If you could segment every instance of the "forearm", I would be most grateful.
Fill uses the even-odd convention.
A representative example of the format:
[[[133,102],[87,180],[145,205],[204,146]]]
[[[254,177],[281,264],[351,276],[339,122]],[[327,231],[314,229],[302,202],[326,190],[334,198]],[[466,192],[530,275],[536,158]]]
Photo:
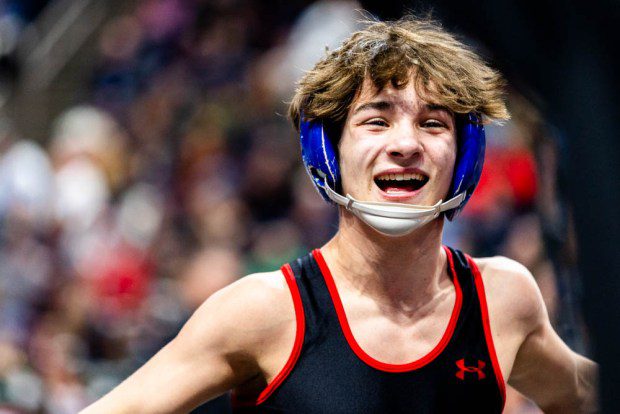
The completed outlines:
[[[153,392],[147,387],[136,387],[136,384],[127,384],[123,383],[102,398],[83,410],[78,414],[133,414],[137,413],[152,414],[164,414],[185,413],[190,411],[200,402],[193,399],[188,398],[183,401],[179,401],[173,397],[177,393],[166,392],[161,390]],[[178,390],[180,394],[183,390]]]
[[[577,354],[576,360],[577,370],[577,394],[579,395],[580,409],[580,413],[593,413],[599,411],[598,400],[598,365],[594,362]]]
[[[79,414],[129,414],[133,412],[144,412],[144,407],[137,407],[135,403],[130,398],[126,398],[122,395],[122,391],[115,389],[105,396],[80,412]]]
[[[222,365],[214,360],[206,360],[195,357],[190,361],[185,358],[178,346],[178,340],[174,340],[163,348],[149,361],[102,398],[84,410],[79,414],[131,414],[135,413],[154,414],[168,414],[188,412],[203,400],[216,395],[215,387],[212,380],[204,379],[206,375],[197,370],[194,364],[211,368],[209,372],[211,378],[223,378],[222,372],[226,370]]]
[[[567,388],[564,398],[558,399],[553,403],[546,406],[541,407],[546,414],[569,414],[573,413],[578,414],[595,413],[599,411],[597,395],[598,371],[598,367],[596,363],[578,354],[574,354],[574,385],[569,391]]]
[[[154,392],[152,387],[140,381],[141,378],[135,378],[135,374],[126,380],[100,399],[80,412],[79,414],[122,414],[143,413],[153,414],[178,412],[174,406],[170,406],[166,400],[165,395],[161,390]]]

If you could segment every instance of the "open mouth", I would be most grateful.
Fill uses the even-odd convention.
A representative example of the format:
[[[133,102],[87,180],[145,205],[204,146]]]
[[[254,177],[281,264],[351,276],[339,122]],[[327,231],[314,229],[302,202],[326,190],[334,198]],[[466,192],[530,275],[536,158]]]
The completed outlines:
[[[381,190],[387,193],[395,193],[412,192],[420,189],[429,181],[429,177],[419,173],[399,173],[395,174],[387,173],[375,177],[374,182]]]

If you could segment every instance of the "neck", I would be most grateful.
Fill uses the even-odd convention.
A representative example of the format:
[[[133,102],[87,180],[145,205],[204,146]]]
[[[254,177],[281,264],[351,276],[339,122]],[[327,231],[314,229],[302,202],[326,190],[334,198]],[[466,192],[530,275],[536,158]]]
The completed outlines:
[[[429,301],[450,283],[447,276],[445,254],[441,246],[443,225],[443,219],[439,218],[403,237],[391,237],[380,234],[348,212],[341,209],[339,231],[323,248],[322,252],[334,276],[345,289],[351,289],[372,297],[384,303],[396,306],[416,307]]]

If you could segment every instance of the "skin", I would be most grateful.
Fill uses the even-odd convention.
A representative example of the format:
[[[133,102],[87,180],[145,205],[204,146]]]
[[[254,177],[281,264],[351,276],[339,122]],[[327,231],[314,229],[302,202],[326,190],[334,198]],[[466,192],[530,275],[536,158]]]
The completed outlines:
[[[216,293],[197,310],[176,338],[129,378],[102,399],[84,410],[84,414],[107,413],[181,413],[234,388],[240,397],[254,398],[283,368],[293,347],[296,325],[292,298],[282,274],[278,271],[248,276]],[[442,247],[443,217],[403,237],[393,238],[379,234],[342,208],[338,232],[321,250],[334,278],[354,337],[367,354],[384,363],[401,364],[421,358],[434,348],[446,329],[455,301],[455,291],[447,270],[447,259]],[[339,146],[344,191],[361,200],[402,202],[426,205],[433,205],[448,192],[456,150],[454,118],[450,111],[432,106],[420,99],[411,83],[404,89],[385,88],[377,93],[367,81],[352,106],[346,121]],[[492,334],[502,374],[511,385],[535,401],[547,413],[579,413],[595,411],[595,392],[596,364],[571,351],[553,331],[538,287],[527,269],[506,257],[475,259],[480,269],[486,292]],[[429,177],[428,182],[418,191],[382,192],[374,182],[376,174],[413,168]]]

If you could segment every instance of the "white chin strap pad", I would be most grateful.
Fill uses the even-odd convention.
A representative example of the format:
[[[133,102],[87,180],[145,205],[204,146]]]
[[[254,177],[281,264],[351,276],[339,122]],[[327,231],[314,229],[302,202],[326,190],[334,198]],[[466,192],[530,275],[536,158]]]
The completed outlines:
[[[403,236],[426,224],[439,216],[442,212],[459,207],[467,194],[461,193],[445,202],[439,201],[434,206],[424,206],[407,204],[384,202],[363,202],[355,199],[349,194],[345,197],[332,190],[329,186],[325,186],[324,189],[331,200],[344,207],[371,227],[383,234],[394,237]]]

